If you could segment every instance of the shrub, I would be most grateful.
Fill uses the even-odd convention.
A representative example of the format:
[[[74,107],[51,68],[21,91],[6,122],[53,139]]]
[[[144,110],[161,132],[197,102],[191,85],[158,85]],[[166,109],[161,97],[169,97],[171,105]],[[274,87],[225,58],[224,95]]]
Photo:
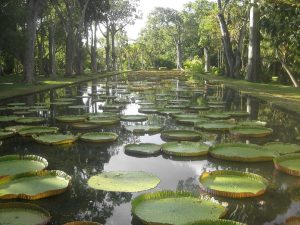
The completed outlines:
[[[184,62],[184,65],[185,69],[189,71],[194,72],[204,73],[204,64],[201,59],[200,60],[198,56],[195,56],[194,59],[191,60],[189,59]]]

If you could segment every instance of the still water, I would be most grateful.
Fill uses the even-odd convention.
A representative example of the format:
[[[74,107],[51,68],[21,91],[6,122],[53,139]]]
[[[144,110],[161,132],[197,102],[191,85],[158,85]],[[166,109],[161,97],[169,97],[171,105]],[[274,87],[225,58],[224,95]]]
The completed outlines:
[[[124,151],[124,145],[131,143],[164,143],[159,134],[149,135],[137,135],[124,130],[122,126],[130,124],[156,124],[163,125],[164,129],[173,128],[193,129],[192,126],[178,125],[172,117],[164,115],[148,114],[149,118],[148,122],[122,122],[117,126],[99,128],[98,131],[109,131],[117,133],[119,137],[116,142],[105,144],[91,144],[78,141],[74,144],[54,147],[36,143],[30,138],[16,137],[4,140],[0,148],[0,156],[11,154],[33,154],[41,156],[47,159],[49,163],[48,169],[61,170],[72,176],[72,184],[70,189],[62,195],[39,200],[32,202],[47,209],[53,217],[51,224],[56,225],[76,220],[89,220],[108,225],[138,225],[142,223],[132,216],[130,201],[141,193],[119,193],[94,190],[87,186],[87,181],[90,177],[103,171],[144,171],[154,174],[160,178],[161,182],[156,188],[146,192],[162,190],[182,190],[205,195],[199,188],[198,178],[202,172],[220,169],[226,169],[253,172],[263,176],[270,181],[270,187],[263,196],[255,198],[234,200],[221,197],[209,196],[217,201],[228,203],[228,212],[225,218],[246,223],[250,225],[282,225],[289,216],[300,216],[300,178],[290,176],[276,171],[272,163],[240,163],[213,159],[209,156],[183,159],[164,155],[153,157],[138,157],[126,155]],[[201,104],[206,101],[225,101],[224,111],[249,111],[249,119],[258,120],[267,122],[267,126],[274,130],[273,134],[267,138],[260,138],[247,140],[234,138],[227,133],[206,133],[201,141],[210,144],[229,142],[243,142],[261,144],[271,141],[279,141],[291,143],[297,143],[296,137],[300,135],[300,118],[272,108],[268,104],[226,88],[221,85],[205,86],[202,81],[196,82],[190,80],[173,77],[167,77],[159,78],[143,76],[143,79],[128,75],[128,79],[121,77],[119,82],[111,82],[109,78],[44,92],[9,100],[1,103],[2,107],[9,102],[24,102],[28,105],[33,105],[38,102],[44,102],[49,104],[49,110],[32,114],[33,115],[47,118],[46,125],[58,126],[62,132],[79,133],[70,125],[55,122],[55,115],[78,114],[102,112],[101,106],[113,100],[95,100],[98,94],[113,95],[128,102],[121,113],[125,115],[140,114],[138,110],[143,103],[153,103],[162,107],[168,100],[187,100],[194,105]],[[86,105],[84,109],[71,109],[66,106],[50,105],[56,98],[73,97],[77,99],[72,105]],[[1,128],[15,124],[7,123],[0,123]],[[1,111],[2,116],[8,111]],[[143,88],[128,88],[133,86]],[[222,109],[212,109],[217,112]],[[9,202],[7,199],[0,202]]]

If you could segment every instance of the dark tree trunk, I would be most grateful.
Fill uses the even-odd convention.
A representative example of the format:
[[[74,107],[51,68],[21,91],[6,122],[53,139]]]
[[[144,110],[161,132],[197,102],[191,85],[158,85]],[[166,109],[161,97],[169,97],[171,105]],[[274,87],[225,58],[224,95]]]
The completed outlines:
[[[42,39],[38,40],[37,38],[38,52],[38,66],[39,74],[43,75],[44,73],[45,75],[44,64],[44,44],[43,46],[44,39],[43,32],[41,32],[40,38]]]
[[[56,74],[56,50],[55,33],[55,27],[54,23],[51,23],[49,26],[49,58],[50,64],[49,68],[50,76],[52,79],[55,79],[57,75]]]
[[[91,48],[91,60],[92,72],[96,73],[98,71],[97,66],[97,31],[96,33],[97,29],[97,24],[95,21],[94,28],[94,34],[92,39]]]
[[[65,75],[68,76],[72,76],[73,74],[73,69],[74,51],[74,37],[72,32],[69,32],[66,36],[66,44],[65,67]]]
[[[111,38],[112,54],[112,60],[113,72],[116,72],[117,70],[117,59],[115,45],[115,37],[116,31],[114,25],[112,25],[111,30]]]
[[[77,76],[84,74],[84,58],[83,45],[81,35],[79,35],[76,39],[76,55],[75,60],[76,64],[75,67],[75,71]]]

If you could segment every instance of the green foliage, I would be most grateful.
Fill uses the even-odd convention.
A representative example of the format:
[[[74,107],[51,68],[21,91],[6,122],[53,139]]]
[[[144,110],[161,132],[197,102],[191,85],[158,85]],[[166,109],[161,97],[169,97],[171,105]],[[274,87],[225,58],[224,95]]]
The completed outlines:
[[[198,58],[200,57],[196,56],[191,60],[187,59],[184,63],[184,66],[187,71],[194,72],[204,73],[204,64],[202,59],[200,59]]]

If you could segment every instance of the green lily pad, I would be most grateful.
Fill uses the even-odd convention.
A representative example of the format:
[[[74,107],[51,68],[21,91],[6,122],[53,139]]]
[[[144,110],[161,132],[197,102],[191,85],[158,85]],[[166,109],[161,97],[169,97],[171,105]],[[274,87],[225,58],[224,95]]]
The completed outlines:
[[[76,129],[81,130],[89,130],[96,129],[100,127],[101,126],[95,123],[89,122],[81,122],[79,123],[73,123],[71,126]]]
[[[208,114],[204,116],[206,118],[220,120],[220,119],[222,120],[229,119],[231,116],[225,113],[210,113],[212,114]]]
[[[94,117],[89,119],[89,122],[92,123],[96,124],[100,126],[105,125],[112,125],[120,123],[120,119],[116,117],[109,117],[111,118],[107,117],[108,118],[102,117]]]
[[[237,136],[242,137],[265,137],[271,135],[273,132],[274,131],[270,128],[268,128],[260,126],[238,126],[240,127],[236,127],[230,130],[230,133]]]
[[[101,106],[98,108],[105,110],[121,110],[126,106],[123,104],[107,104],[102,106]]]
[[[67,107],[70,109],[85,109],[89,108],[89,106],[83,105],[72,105]]]
[[[79,135],[65,134],[44,134],[40,135],[32,135],[32,138],[37,142],[43,144],[50,145],[54,145],[69,144],[74,143],[79,137]]]
[[[13,126],[9,126],[4,128],[5,131],[18,132],[22,129],[29,128],[33,127],[34,126],[26,125],[17,125]]]
[[[132,213],[136,216],[142,221],[147,224],[181,225],[198,222],[204,220],[213,219],[217,219],[225,215],[226,212],[226,208],[214,202],[196,197],[190,193],[186,192],[181,192],[163,191],[161,192],[157,192],[144,194],[137,197],[131,202],[132,206]]]
[[[178,109],[162,109],[158,110],[158,113],[164,115],[174,115],[182,113],[182,110]]]
[[[223,170],[209,172],[204,172],[199,178],[200,186],[207,192],[211,194],[225,197],[234,198],[238,198],[255,197],[264,194],[266,190],[268,185],[268,181],[264,178],[256,174],[250,173],[246,173],[237,171]]]
[[[190,114],[184,113],[186,114],[175,114],[174,116],[175,120],[184,119],[197,119],[202,118],[198,115],[200,114]]]
[[[0,116],[0,122],[12,122],[21,117],[15,116]]]
[[[32,112],[28,110],[29,111],[14,111],[13,114],[16,115],[20,116],[21,115],[25,115],[32,114]]]
[[[88,184],[91,188],[99,190],[111,191],[116,192],[137,192],[151,189],[156,187],[160,181],[157,177],[148,173],[140,171],[112,171],[110,172],[104,172],[100,174],[93,176],[88,180]]]
[[[161,146],[156,144],[148,143],[142,143],[138,144],[130,144],[126,145],[124,149],[125,149],[125,153],[130,154],[148,155],[154,155],[159,153],[161,149]]]
[[[300,153],[296,153],[298,154],[289,154],[281,156],[274,158],[274,160],[275,168],[280,171],[281,171],[290,175],[296,176],[300,176]]]
[[[119,136],[115,133],[109,132],[91,132],[83,134],[80,138],[80,140],[87,142],[100,143],[107,142],[111,142],[115,141],[118,137]]]
[[[219,219],[217,220],[205,220],[194,223],[184,224],[187,225],[248,225],[246,224],[234,221],[228,220]]]
[[[234,143],[228,143],[226,144],[220,144],[210,148],[209,154],[215,158],[227,160],[231,161],[246,162],[255,162],[272,161],[274,157],[274,154],[270,152],[266,151],[260,146],[254,144]]]
[[[62,102],[64,101],[57,101],[49,103],[52,105],[59,106],[66,106],[71,105],[74,103],[70,101]]]
[[[228,131],[236,126],[236,124],[230,121],[215,121],[213,122],[208,122],[200,123],[196,123],[195,126],[197,128],[209,131]]]
[[[15,132],[11,131],[7,131],[3,129],[0,129],[0,140],[3,139],[11,137],[15,135]]]
[[[8,155],[0,157],[0,177],[19,174],[21,173],[39,171],[45,169],[48,165],[48,164],[47,160],[41,157],[34,155],[27,155],[23,156],[17,155]]]
[[[210,107],[208,106],[190,106],[189,108],[190,110],[201,111],[206,111],[210,109]]]
[[[196,141],[201,139],[201,136],[199,132],[191,130],[166,130],[161,133],[161,137],[165,139],[183,141]]]
[[[0,203],[0,218],[1,224],[6,225],[22,225],[26,224],[31,225],[38,225],[47,224],[50,222],[51,218],[50,213],[44,209],[38,206],[38,205],[26,203]]]
[[[71,177],[65,173],[61,171],[51,170],[53,171],[48,171],[44,170],[44,171],[24,173],[12,176],[8,176],[1,179],[0,188],[0,199],[14,199],[18,198],[25,199],[34,200],[51,196],[60,194],[66,191],[70,183]]]
[[[185,109],[189,106],[183,105],[166,105],[165,108],[170,109]]]
[[[76,221],[72,222],[69,222],[62,225],[103,225],[101,224],[96,222],[86,221]]]
[[[82,122],[86,121],[87,117],[88,116],[80,115],[61,115],[63,116],[59,116],[55,117],[56,120],[60,122],[69,123],[73,123]]]
[[[199,124],[208,122],[208,119],[204,118],[188,118],[184,119],[185,118],[181,119],[176,119],[176,122],[181,123],[179,124],[192,125]]]
[[[23,102],[16,102],[14,103],[8,103],[7,106],[24,106],[27,104]]]
[[[251,120],[247,120],[245,121],[241,121],[239,122],[239,126],[266,126],[267,123],[262,121]]]
[[[69,102],[76,101],[76,98],[57,98],[59,99],[55,99],[55,101],[62,102]]]
[[[143,115],[124,115],[120,117],[122,121],[137,122],[142,122],[148,120],[148,117]]]
[[[15,120],[15,121],[19,123],[26,124],[41,123],[45,121],[45,118],[35,117],[22,117]]]
[[[266,143],[263,147],[267,150],[276,154],[276,153],[282,155],[287,154],[300,152],[300,145],[288,143],[276,142],[268,142],[270,143]]]
[[[142,107],[143,108],[139,108],[138,111],[139,113],[150,114],[158,113],[158,109],[156,108],[154,108]]]
[[[248,112],[240,111],[235,111],[231,112],[225,112],[232,117],[246,117],[250,115]]]
[[[161,131],[162,129],[162,127],[154,125],[135,125],[133,126],[125,126],[125,130],[135,133],[157,133]]]
[[[191,142],[179,142],[181,143],[175,142],[167,142],[169,143],[162,144],[162,150],[165,154],[177,156],[201,156],[206,155],[208,154],[209,146],[206,145],[201,143]]]
[[[224,101],[209,101],[208,104],[213,105],[224,105],[227,103]]]
[[[60,129],[56,127],[39,126],[34,126],[36,127],[32,127],[20,129],[18,133],[22,136],[32,136],[34,134],[44,134],[55,133]]]

